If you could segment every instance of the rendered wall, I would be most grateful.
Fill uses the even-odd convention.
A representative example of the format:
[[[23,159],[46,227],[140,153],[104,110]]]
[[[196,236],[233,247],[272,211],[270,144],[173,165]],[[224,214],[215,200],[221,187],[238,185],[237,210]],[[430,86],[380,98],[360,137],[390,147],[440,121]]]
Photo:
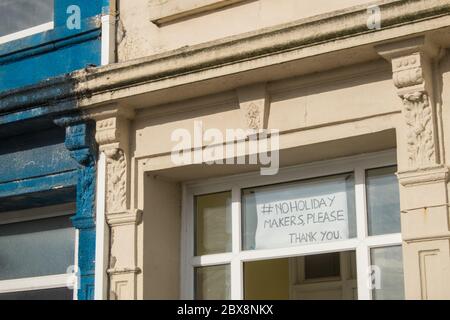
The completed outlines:
[[[401,199],[401,211],[406,295],[408,299],[448,298],[450,259],[448,209],[448,132],[446,128],[448,100],[448,47],[449,7],[439,1],[379,1],[388,14],[394,16],[387,27],[376,30],[366,30],[365,10],[359,9],[342,18],[328,19],[325,30],[311,24],[310,28],[283,26],[266,34],[261,32],[206,43],[235,33],[234,26],[220,27],[232,19],[246,31],[265,26],[256,19],[244,19],[247,6],[255,6],[251,12],[261,14],[260,6],[265,1],[252,1],[170,22],[161,22],[158,31],[159,37],[154,37],[145,24],[147,2],[139,2],[139,10],[133,10],[122,2],[121,15],[123,29],[119,31],[119,58],[124,63],[90,73],[87,81],[79,86],[80,90],[99,90],[80,102],[97,122],[97,141],[107,157],[107,215],[112,231],[112,264],[110,269],[111,297],[115,299],[140,299],[153,296],[152,262],[146,250],[152,250],[148,220],[161,203],[149,194],[148,175],[157,176],[172,185],[192,180],[255,171],[259,168],[244,166],[195,165],[177,166],[171,159],[171,132],[182,127],[193,133],[194,122],[202,120],[205,129],[214,128],[221,130],[236,128],[280,129],[281,166],[291,165],[396,148]],[[176,211],[172,204],[165,204],[159,222],[163,229],[176,225],[172,217]],[[195,43],[204,45],[170,52],[166,51]],[[417,12],[423,17],[433,11],[437,15],[418,20]],[[161,292],[168,292],[174,283],[168,283]],[[278,21],[290,22],[283,12]],[[169,270],[173,267],[168,259],[163,266]],[[212,25],[209,19],[216,21],[217,28],[205,28]],[[233,17],[223,18],[231,10],[235,10]],[[248,51],[241,55],[236,54],[239,49]],[[106,86],[114,92],[101,92]],[[195,30],[196,20],[203,27]],[[108,87],[110,82],[116,83],[117,87]],[[171,37],[184,40],[171,42]],[[427,5],[436,6],[428,11]]]
[[[120,62],[197,44],[285,23],[353,6],[373,2],[369,0],[319,1],[277,0],[228,1],[235,4],[217,8],[217,4],[226,3],[227,1],[217,0],[208,1],[200,0],[181,1],[171,0],[167,1],[151,0],[136,0],[132,1],[121,1],[119,7],[121,24],[118,34],[118,57]],[[184,13],[184,18],[175,19],[158,26],[154,21],[159,18]],[[205,7],[209,9],[199,13],[195,8]]]

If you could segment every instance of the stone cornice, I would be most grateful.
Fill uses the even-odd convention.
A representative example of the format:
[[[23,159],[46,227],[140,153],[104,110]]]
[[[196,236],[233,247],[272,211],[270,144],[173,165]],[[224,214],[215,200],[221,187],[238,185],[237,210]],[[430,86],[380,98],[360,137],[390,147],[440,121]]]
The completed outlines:
[[[35,86],[0,94],[0,110],[33,107],[40,104],[70,99],[77,99],[80,106],[87,106],[113,100],[118,97],[132,96],[133,92],[127,92],[120,95],[112,95],[113,92],[188,74],[203,73],[208,70],[216,69],[226,65],[240,64],[240,70],[244,63],[251,64],[252,60],[267,56],[298,50],[324,43],[334,43],[338,40],[364,35],[368,36],[367,43],[381,41],[371,34],[405,25],[450,16],[450,2],[439,0],[409,0],[401,1],[386,0],[377,2],[380,7],[382,15],[382,27],[379,31],[367,29],[367,5],[358,6],[336,12],[329,13],[283,25],[186,48],[131,61],[109,65],[104,67],[84,69],[73,73],[69,78],[65,77],[50,81],[43,82]],[[448,26],[447,20],[441,24],[433,24],[430,29],[442,28]],[[275,63],[266,59],[266,65]],[[34,92],[32,96],[28,95],[31,89]],[[427,31],[415,29],[415,32]],[[337,50],[334,46],[329,51]],[[28,94],[24,100],[25,92]]]

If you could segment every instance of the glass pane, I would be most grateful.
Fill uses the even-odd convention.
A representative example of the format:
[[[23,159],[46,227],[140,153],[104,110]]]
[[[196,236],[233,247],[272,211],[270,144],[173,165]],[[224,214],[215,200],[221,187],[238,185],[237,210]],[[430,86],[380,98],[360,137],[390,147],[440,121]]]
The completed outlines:
[[[6,293],[0,294],[0,300],[73,300],[73,291],[67,288],[58,288],[56,289],[52,289],[29,291],[22,292]]]
[[[371,250],[371,263],[374,267],[373,290],[373,299],[378,300],[397,300],[404,299],[404,279],[403,274],[402,251],[402,246],[396,246],[394,247],[376,248]]]
[[[246,300],[331,300],[350,300],[357,299],[356,262],[354,251],[343,252],[286,258],[247,262],[244,263],[244,295]],[[330,268],[323,265],[331,261],[334,267]],[[315,276],[307,277],[308,273]],[[321,269],[315,271],[312,269]]]
[[[340,277],[340,253],[331,253],[329,254],[324,254],[305,256],[305,280],[312,279],[316,279],[334,277]]]
[[[231,192],[219,193],[199,196],[195,197],[195,208],[196,216],[195,222],[196,226],[195,231],[195,255],[202,255],[227,252],[231,251]]]
[[[230,299],[230,265],[219,265],[221,266],[200,267],[195,269],[195,299],[200,300],[226,300]]]
[[[0,37],[8,34],[13,33],[33,27],[49,22],[53,21],[53,0],[0,0]]]
[[[75,231],[68,216],[59,217],[2,225],[0,225],[0,280],[41,276],[66,273],[68,267],[74,264],[74,251]]]
[[[366,176],[368,223],[369,235],[378,235],[394,233],[398,233],[401,231],[400,224],[400,215],[399,192],[398,181],[395,174],[396,170],[396,167],[389,167],[370,170],[367,171]]]
[[[248,262],[244,263],[244,289],[245,300],[287,300],[290,298],[289,291],[290,282],[289,271],[289,259],[285,258],[286,259],[278,259]]]
[[[356,236],[355,200],[354,195],[354,181],[353,174],[344,174],[336,176],[322,178],[243,190],[242,198],[243,220],[243,246],[245,250],[277,248],[336,241],[352,238]]]

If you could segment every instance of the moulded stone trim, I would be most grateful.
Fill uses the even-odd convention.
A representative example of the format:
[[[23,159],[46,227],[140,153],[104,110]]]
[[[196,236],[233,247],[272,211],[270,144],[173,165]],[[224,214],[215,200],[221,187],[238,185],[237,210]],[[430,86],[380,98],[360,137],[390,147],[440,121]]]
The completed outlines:
[[[203,74],[209,70],[232,64],[239,64],[239,71],[244,69],[243,63],[265,56],[279,54],[296,49],[302,49],[320,44],[322,48],[325,43],[333,44],[325,52],[336,51],[336,41],[354,37],[366,36],[361,43],[371,43],[392,39],[391,28],[400,27],[408,23],[426,22],[426,20],[446,18],[450,12],[450,3],[439,0],[428,0],[392,1],[380,1],[380,7],[383,13],[383,28],[379,30],[367,30],[367,6],[360,6],[296,21],[296,22],[269,28],[207,43],[171,51],[166,53],[97,68],[90,68],[73,73],[70,77],[66,77],[17,90],[0,94],[0,105],[9,108],[26,108],[47,102],[50,94],[53,101],[68,99],[77,99],[80,106],[89,106],[93,103],[105,103],[113,97],[125,97],[114,93],[122,89],[127,91],[127,96],[133,93],[130,88],[173,77],[199,72]],[[437,29],[449,24],[443,19],[440,23],[424,25],[426,30]],[[380,38],[373,35],[387,30],[390,33]],[[23,95],[29,94],[33,90],[33,99],[22,99]],[[74,90],[63,90],[68,85],[75,85]],[[297,55],[288,59],[302,58]],[[265,63],[266,67],[275,62]]]
[[[106,220],[107,218],[107,223],[111,226],[117,226],[135,224],[135,225],[139,224],[142,220],[142,211],[140,210],[133,210],[129,212],[123,212],[111,213],[107,215]]]
[[[406,171],[397,173],[399,180],[400,184],[406,187],[417,185],[441,182],[448,182],[449,175],[449,171],[447,167],[441,166],[434,167],[423,169],[419,171],[415,170],[413,171]]]
[[[158,26],[167,23],[180,19],[221,8],[241,2],[248,1],[246,0],[184,0],[180,1],[168,0],[160,1],[162,0],[149,0],[149,8],[150,20]]]
[[[138,274],[142,272],[143,271],[139,268],[138,267],[134,268],[111,268],[107,270],[107,273],[112,275],[131,274]]]

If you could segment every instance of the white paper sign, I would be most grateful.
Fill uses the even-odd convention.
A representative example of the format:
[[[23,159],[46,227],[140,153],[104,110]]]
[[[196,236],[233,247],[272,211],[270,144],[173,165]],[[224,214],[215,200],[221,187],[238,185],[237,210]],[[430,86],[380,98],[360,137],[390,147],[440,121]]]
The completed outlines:
[[[257,228],[255,238],[255,249],[266,249],[327,242],[348,239],[349,235],[346,186],[344,178],[340,178],[335,180],[293,185],[282,188],[277,187],[271,190],[257,191],[255,195],[257,214]]]

